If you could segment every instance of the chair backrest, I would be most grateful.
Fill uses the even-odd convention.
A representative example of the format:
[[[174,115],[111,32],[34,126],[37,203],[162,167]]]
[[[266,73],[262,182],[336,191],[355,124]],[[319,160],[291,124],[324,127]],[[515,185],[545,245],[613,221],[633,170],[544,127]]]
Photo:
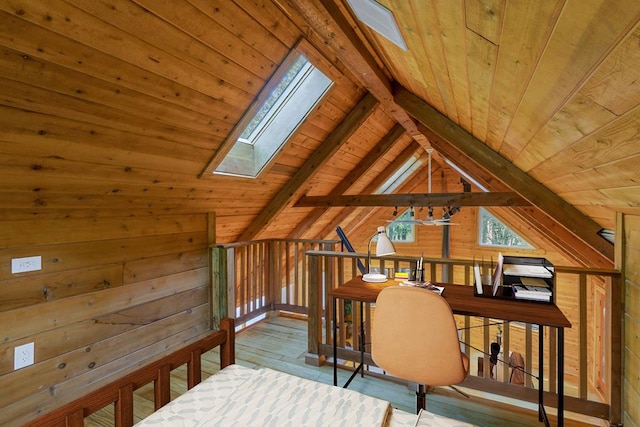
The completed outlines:
[[[444,298],[432,291],[415,287],[393,286],[382,290],[377,298],[373,320],[371,350],[372,358],[378,366],[394,376],[418,383],[436,386],[458,384],[464,380],[468,372],[468,358],[461,353],[456,324],[451,309]]]

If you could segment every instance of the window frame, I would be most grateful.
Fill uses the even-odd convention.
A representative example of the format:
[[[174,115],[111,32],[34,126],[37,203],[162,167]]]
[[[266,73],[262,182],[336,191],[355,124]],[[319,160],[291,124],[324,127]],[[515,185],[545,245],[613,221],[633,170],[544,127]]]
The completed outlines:
[[[305,120],[317,107],[334,85],[334,80],[311,61],[307,55],[294,48],[288,55],[224,142],[221,147],[227,146],[226,154],[216,153],[211,163],[211,175],[223,175],[253,179],[258,178],[290,140]],[[241,137],[246,128],[260,111],[292,67],[302,56],[307,61],[274,102],[271,108],[263,116],[250,134],[250,140]],[[302,113],[291,120],[283,119],[286,109]],[[303,90],[313,89],[315,97],[309,97]]]

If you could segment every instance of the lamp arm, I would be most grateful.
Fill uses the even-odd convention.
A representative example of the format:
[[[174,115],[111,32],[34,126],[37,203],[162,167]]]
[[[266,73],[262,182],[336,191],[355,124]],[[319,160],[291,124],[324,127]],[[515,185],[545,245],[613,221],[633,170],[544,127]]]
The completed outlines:
[[[371,245],[373,241],[374,237],[375,237],[381,233],[381,232],[378,231],[372,235],[369,240],[368,246],[367,259],[367,272],[370,273],[371,273],[371,266],[370,268],[371,262]]]

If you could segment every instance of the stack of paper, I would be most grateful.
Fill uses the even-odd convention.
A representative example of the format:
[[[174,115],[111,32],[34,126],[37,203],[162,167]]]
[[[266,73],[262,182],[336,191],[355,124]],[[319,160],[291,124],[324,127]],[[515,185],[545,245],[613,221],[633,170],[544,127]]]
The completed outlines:
[[[430,290],[442,295],[443,292],[445,288],[441,286],[437,286],[429,282],[406,281],[404,281],[399,285],[403,286],[407,286],[418,287]]]
[[[505,275],[514,276],[537,277],[542,278],[550,278],[554,276],[551,271],[541,265],[533,265],[511,264],[505,264],[503,268],[503,272]]]
[[[544,286],[537,286],[518,284],[513,286],[514,294],[515,294],[515,298],[520,299],[532,300],[539,301],[550,302],[552,297],[552,291],[548,287]]]

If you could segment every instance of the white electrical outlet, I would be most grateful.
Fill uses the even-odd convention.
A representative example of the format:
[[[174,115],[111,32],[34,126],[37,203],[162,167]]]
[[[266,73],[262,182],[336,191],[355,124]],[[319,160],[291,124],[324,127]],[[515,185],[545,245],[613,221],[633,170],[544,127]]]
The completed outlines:
[[[34,341],[20,346],[15,347],[14,352],[14,371],[34,364]]]
[[[11,260],[11,270],[12,274],[33,271],[42,270],[42,256],[31,256],[33,257],[15,258]]]

